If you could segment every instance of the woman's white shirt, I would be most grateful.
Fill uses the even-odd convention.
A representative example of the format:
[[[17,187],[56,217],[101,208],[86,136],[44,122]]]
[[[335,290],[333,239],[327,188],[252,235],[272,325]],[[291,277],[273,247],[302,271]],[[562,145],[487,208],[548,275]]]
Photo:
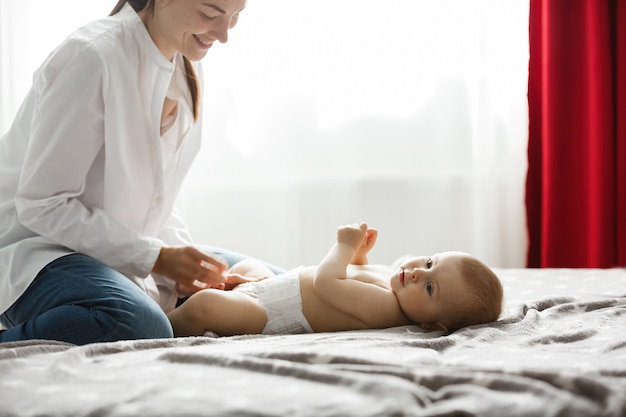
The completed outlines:
[[[5,311],[26,289],[41,269],[52,260],[69,253],[79,252],[97,259],[125,274],[139,285],[168,312],[175,301],[174,282],[163,277],[151,276],[150,272],[163,245],[191,244],[189,233],[174,209],[174,202],[183,181],[199,149],[201,140],[201,122],[194,122],[189,93],[180,85],[184,82],[182,57],[177,55],[171,63],[158,50],[138,15],[128,4],[118,14],[91,23],[76,31],[50,55],[34,76],[33,86],[18,113],[12,127],[0,141],[0,312]],[[161,114],[165,95],[173,91],[179,101],[174,127],[180,134],[167,154],[169,161],[165,164],[161,134]]]

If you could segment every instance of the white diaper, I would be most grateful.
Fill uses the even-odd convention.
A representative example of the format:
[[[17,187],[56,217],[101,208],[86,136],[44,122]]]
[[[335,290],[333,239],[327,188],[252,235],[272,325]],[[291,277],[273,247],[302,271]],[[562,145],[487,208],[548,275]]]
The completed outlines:
[[[260,303],[265,309],[267,317],[267,322],[262,332],[269,335],[284,334],[313,333],[313,330],[304,316],[302,312],[302,299],[300,291],[300,287],[299,276],[300,268],[296,268],[283,274],[271,277],[262,281],[243,284],[236,287],[233,291],[240,291],[258,299]]]

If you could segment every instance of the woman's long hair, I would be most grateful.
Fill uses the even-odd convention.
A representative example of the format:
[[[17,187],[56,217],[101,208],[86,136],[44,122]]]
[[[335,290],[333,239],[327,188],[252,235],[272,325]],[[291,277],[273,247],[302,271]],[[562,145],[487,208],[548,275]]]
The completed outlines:
[[[199,82],[193,65],[187,57],[183,56],[185,70],[185,74],[192,99],[192,103],[194,116],[194,120],[198,121],[200,109],[200,93]],[[120,11],[126,3],[130,4],[136,12],[146,9],[149,13],[153,13],[155,4],[154,0],[119,0],[118,2],[110,13],[110,15],[114,15]]]

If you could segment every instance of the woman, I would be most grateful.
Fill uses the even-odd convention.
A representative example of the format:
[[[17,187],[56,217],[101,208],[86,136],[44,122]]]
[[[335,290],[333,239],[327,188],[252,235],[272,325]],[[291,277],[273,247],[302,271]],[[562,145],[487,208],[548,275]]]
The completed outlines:
[[[187,230],[173,208],[177,192],[200,146],[201,69],[198,63],[216,41],[225,43],[247,0],[121,0],[109,16],[78,29],[50,55],[35,75],[33,85],[8,133],[0,141],[0,313],[0,322],[7,330],[0,332],[0,342],[30,339],[52,339],[79,344],[126,339],[172,337],[172,331],[165,313],[173,309],[180,294],[190,294],[202,287],[227,285],[223,274],[228,265],[222,258],[195,248]],[[239,259],[233,254],[231,263]]]

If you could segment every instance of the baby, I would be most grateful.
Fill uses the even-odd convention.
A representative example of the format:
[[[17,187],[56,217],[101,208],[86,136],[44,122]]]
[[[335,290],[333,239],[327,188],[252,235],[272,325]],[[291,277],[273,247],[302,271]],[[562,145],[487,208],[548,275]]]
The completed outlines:
[[[222,336],[245,334],[285,334],[386,328],[416,323],[428,331],[452,332],[467,326],[495,321],[501,313],[503,291],[499,279],[486,265],[468,254],[457,252],[446,252],[430,256],[410,258],[395,271],[387,266],[368,264],[367,257],[377,238],[377,231],[362,223],[339,227],[337,234],[337,241],[319,265],[297,268],[276,277],[258,261],[248,260],[235,264],[229,272],[256,279],[230,290],[204,289],[194,294],[183,304],[168,315],[176,336],[202,335],[209,331]]]

